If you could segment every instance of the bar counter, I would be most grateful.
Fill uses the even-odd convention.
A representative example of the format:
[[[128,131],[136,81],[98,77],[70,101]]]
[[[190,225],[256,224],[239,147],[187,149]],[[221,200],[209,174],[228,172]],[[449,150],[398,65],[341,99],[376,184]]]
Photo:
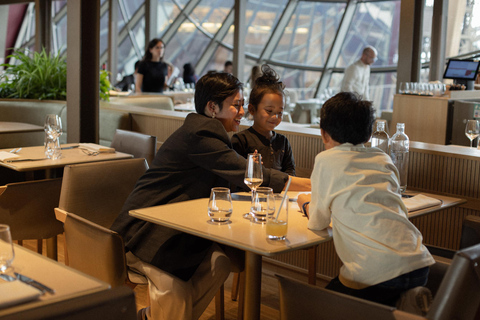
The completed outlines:
[[[424,243],[451,249],[458,249],[462,222],[465,216],[470,214],[480,216],[480,150],[467,148],[463,146],[443,145],[411,141],[408,180],[407,190],[449,196],[468,200],[465,204],[411,220],[417,226],[424,236]],[[276,131],[285,135],[291,143],[296,165],[297,176],[309,177],[313,168],[315,156],[324,149],[319,128],[304,124],[281,123]],[[134,131],[157,136],[160,146],[176,129],[181,126],[187,113],[181,112],[157,110],[138,107],[121,106],[132,114],[132,127]],[[340,265],[340,261],[336,255],[332,241],[319,246],[317,254],[317,276],[329,278],[337,275]],[[275,264],[280,268],[284,268],[307,275],[307,252],[300,251],[273,258],[264,258],[264,260]],[[251,123],[244,121],[240,129],[248,128]]]

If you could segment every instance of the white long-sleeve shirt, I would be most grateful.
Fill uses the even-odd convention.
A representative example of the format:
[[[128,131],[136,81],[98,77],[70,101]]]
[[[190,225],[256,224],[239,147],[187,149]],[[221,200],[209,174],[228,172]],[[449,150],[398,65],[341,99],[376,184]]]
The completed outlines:
[[[398,171],[386,154],[378,148],[367,148],[362,145],[354,145],[346,143],[316,155],[314,168],[311,176],[312,188],[312,198],[309,208],[309,217],[308,228],[315,230],[326,229],[332,221],[333,239],[336,251],[344,265],[340,269],[339,279],[345,286],[355,289],[360,289],[380,283],[417,269],[433,264],[434,260],[422,242],[422,235],[407,218],[406,209],[399,192]]]
[[[341,92],[355,92],[362,96],[364,100],[369,100],[369,89],[370,69],[370,65],[364,64],[361,60],[357,60],[357,61],[349,66],[345,71],[341,86]]]

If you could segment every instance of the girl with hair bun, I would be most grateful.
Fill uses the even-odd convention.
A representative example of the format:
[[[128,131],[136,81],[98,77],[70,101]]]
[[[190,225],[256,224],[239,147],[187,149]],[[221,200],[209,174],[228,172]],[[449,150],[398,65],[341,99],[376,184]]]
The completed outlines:
[[[267,168],[271,168],[285,172],[292,176],[295,176],[295,164],[290,143],[285,136],[274,131],[275,127],[279,125],[282,119],[286,98],[284,90],[285,86],[280,80],[276,72],[269,66],[265,64],[262,67],[262,75],[255,80],[254,85],[251,91],[248,107],[249,113],[253,116],[254,122],[251,127],[233,136],[232,141],[233,148],[242,156],[247,157],[248,153],[253,153],[256,149],[262,156],[263,165]]]

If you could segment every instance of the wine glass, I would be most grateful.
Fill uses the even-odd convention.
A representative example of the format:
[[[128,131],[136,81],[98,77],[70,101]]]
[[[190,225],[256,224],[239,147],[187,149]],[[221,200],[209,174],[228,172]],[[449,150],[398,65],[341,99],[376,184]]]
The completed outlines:
[[[261,160],[261,154],[255,153],[250,153],[247,157],[247,165],[245,173],[244,183],[252,190],[251,203],[251,211],[254,205],[255,199],[255,194],[257,187],[261,185],[263,181],[263,176]],[[244,218],[249,219],[252,213],[250,212],[243,215]]]
[[[11,236],[10,230],[9,226],[4,224],[0,224],[0,273],[5,274],[9,270],[14,259],[14,253]]]
[[[53,114],[48,114],[45,119],[44,129],[46,134],[45,143],[45,153],[47,157],[55,160],[61,158],[61,150],[60,145],[59,138],[63,132],[62,128],[62,124],[60,116]]]
[[[467,120],[465,131],[466,136],[470,139],[470,146],[472,149],[473,145],[473,139],[475,139],[479,136],[480,132],[480,122],[477,120]]]

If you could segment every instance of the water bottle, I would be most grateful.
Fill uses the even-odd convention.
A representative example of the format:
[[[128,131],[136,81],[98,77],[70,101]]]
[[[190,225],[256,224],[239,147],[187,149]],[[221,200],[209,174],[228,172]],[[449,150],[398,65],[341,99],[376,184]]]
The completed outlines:
[[[399,172],[400,184],[400,189],[402,193],[406,190],[407,184],[408,167],[409,155],[409,140],[408,136],[404,133],[405,129],[405,123],[397,123],[397,131],[392,137],[390,143],[390,156],[393,162],[397,168]]]
[[[376,126],[376,131],[372,134],[371,143],[371,147],[376,147],[382,150],[387,154],[388,154],[389,141],[389,136],[385,131],[385,122],[383,121],[377,121]]]

